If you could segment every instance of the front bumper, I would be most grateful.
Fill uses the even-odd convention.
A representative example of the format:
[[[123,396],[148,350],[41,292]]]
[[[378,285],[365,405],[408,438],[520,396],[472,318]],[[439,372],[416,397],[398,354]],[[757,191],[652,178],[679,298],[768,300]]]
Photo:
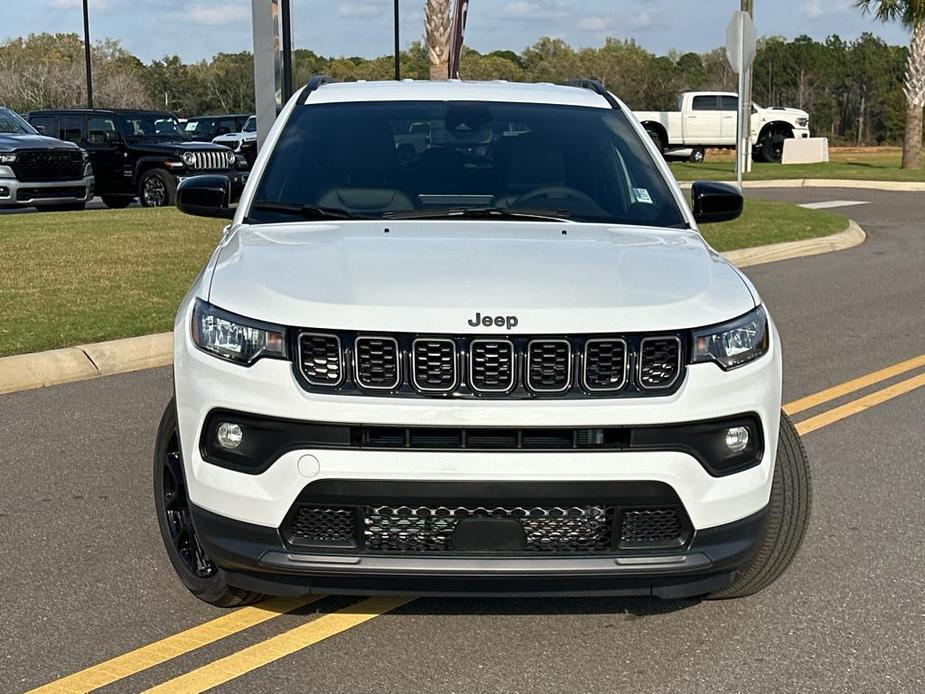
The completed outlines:
[[[231,586],[276,595],[299,595],[307,593],[386,593],[428,595],[600,595],[651,596],[667,599],[694,597],[729,587],[737,572],[756,552],[766,529],[767,508],[738,521],[697,531],[684,550],[604,556],[538,558],[519,556],[443,557],[308,553],[288,548],[277,529],[236,521],[193,506],[192,513],[198,539],[210,557],[222,567]]]
[[[94,177],[90,175],[80,179],[61,181],[22,182],[14,178],[0,178],[0,206],[22,207],[66,204],[86,202],[92,199],[94,188]]]

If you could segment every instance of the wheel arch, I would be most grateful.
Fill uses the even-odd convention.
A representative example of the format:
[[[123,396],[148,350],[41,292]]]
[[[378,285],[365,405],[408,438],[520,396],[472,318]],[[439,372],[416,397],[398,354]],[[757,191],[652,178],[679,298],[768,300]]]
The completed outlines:
[[[761,142],[768,137],[778,134],[782,134],[786,137],[794,137],[794,132],[795,126],[791,123],[784,121],[771,121],[763,126],[759,134],[757,142]]]
[[[653,131],[657,133],[661,139],[664,147],[668,147],[670,143],[666,127],[658,121],[647,120],[640,123],[646,131]]]

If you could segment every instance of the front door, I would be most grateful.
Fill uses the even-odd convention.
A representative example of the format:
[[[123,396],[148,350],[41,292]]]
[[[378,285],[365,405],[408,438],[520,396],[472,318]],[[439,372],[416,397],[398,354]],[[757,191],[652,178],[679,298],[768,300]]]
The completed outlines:
[[[107,114],[87,115],[86,137],[81,144],[88,152],[93,166],[97,194],[110,194],[130,191],[132,179],[123,175],[124,161],[124,146],[113,115]]]
[[[700,95],[693,98],[691,109],[685,116],[685,144],[699,146],[721,144],[722,114],[718,99],[716,95]]]

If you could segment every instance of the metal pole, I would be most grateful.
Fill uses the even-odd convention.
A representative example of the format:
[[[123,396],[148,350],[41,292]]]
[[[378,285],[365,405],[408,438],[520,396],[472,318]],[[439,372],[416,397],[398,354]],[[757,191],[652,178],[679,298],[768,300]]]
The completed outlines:
[[[744,66],[745,56],[744,39],[740,39],[739,44],[739,63],[740,67],[738,85],[738,91],[739,97],[738,102],[739,112],[737,120],[737,150],[736,173],[737,185],[741,191],[743,183],[743,172],[746,166],[746,159],[749,155],[748,148],[748,143],[750,139],[750,112],[746,112],[745,105],[746,70]],[[740,21],[739,36],[744,37],[744,15],[739,15]]]
[[[284,105],[294,93],[293,69],[291,7],[290,0],[281,0],[280,13],[282,27],[281,31],[282,53],[282,101]]]
[[[89,31],[89,19],[88,0],[83,0],[84,45],[87,89],[87,104],[88,108],[93,108],[93,95],[90,38]]]
[[[751,140],[751,113],[753,97],[753,67],[750,66],[745,72],[744,90],[740,90],[740,99],[741,105],[747,124],[745,131],[746,135],[746,151],[744,159],[744,168],[746,172],[752,173]],[[741,0],[741,9],[754,18],[754,0]]]
[[[399,0],[393,0],[394,28],[394,70],[395,80],[397,81],[401,79],[400,57],[400,37],[399,14]]]

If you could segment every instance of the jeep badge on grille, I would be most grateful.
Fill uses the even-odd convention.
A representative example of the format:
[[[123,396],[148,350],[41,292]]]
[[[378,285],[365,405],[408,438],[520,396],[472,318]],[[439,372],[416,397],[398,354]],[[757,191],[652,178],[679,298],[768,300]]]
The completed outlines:
[[[510,330],[517,326],[519,322],[517,316],[497,316],[493,317],[488,315],[484,316],[478,311],[473,319],[468,320],[468,324],[473,327],[481,326],[488,327],[496,326],[497,327],[505,327]]]

